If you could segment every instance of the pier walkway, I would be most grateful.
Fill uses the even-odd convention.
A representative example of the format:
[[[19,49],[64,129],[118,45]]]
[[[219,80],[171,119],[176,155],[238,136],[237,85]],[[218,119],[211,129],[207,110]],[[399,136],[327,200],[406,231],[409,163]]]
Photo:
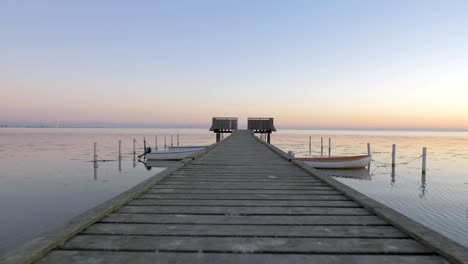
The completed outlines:
[[[237,131],[198,158],[176,170],[140,195],[75,235],[43,257],[37,263],[202,263],[269,263],[449,263],[458,261],[440,255],[427,243],[417,240],[366,208],[346,194],[282,156],[271,147],[255,138],[250,131]]]

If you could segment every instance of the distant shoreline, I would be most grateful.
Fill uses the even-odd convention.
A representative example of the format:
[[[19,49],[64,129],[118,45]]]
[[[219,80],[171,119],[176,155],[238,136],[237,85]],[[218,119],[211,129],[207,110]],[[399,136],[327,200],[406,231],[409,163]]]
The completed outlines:
[[[419,128],[313,128],[299,127],[301,128],[289,127],[284,127],[278,126],[279,131],[283,130],[308,131],[353,131],[392,132],[448,132],[459,133],[468,132],[468,129],[456,129],[434,128],[421,129]],[[142,126],[133,126],[135,127],[127,126],[69,126],[63,127],[41,126],[18,126],[0,125],[0,129],[22,128],[27,129],[208,129],[209,126],[184,127],[172,126],[150,127]]]

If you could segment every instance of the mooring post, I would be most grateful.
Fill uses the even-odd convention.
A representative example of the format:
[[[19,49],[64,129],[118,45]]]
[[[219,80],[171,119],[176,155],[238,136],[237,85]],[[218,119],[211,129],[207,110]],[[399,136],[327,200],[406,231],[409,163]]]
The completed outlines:
[[[94,150],[93,161],[96,162],[97,162],[97,144],[95,141],[94,146]]]
[[[369,156],[371,156],[371,147],[370,143],[367,143],[367,151]]]
[[[395,163],[396,159],[396,144],[393,144],[392,147],[392,167],[394,167],[396,162]]]
[[[424,175],[426,172],[426,162],[427,152],[427,148],[425,147],[423,147],[422,160],[422,174]]]
[[[164,136],[164,150],[167,150],[167,145],[166,136]]]
[[[179,134],[177,134],[177,146],[179,146]]]
[[[329,138],[328,147],[328,156],[331,157],[331,138]]]
[[[309,155],[311,155],[311,136],[309,136]]]
[[[323,156],[323,148],[324,150],[323,143],[323,137],[321,137],[321,156]]]
[[[146,154],[146,140],[144,136],[143,143],[144,141],[144,147],[143,145],[144,148],[143,153]]]
[[[135,156],[136,152],[136,145],[135,142],[136,144],[136,139],[133,139],[133,153]]]
[[[171,147],[173,147],[173,135],[171,135]]]
[[[155,149],[157,152],[158,148],[158,136],[155,136]]]

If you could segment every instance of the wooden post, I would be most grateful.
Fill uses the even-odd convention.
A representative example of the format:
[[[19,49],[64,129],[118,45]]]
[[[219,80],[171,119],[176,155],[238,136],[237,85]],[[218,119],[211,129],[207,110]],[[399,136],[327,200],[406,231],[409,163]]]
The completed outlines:
[[[367,151],[369,156],[371,156],[371,147],[370,143],[367,143]]]
[[[311,136],[309,136],[309,155],[311,155]]]
[[[422,162],[422,174],[424,175],[426,172],[426,162],[427,152],[427,148],[425,147],[423,147]]]
[[[143,145],[144,148],[143,153],[146,154],[146,141],[145,136],[143,142],[144,140],[144,147]]]
[[[167,149],[166,136],[164,136],[164,150],[166,150]]]
[[[93,159],[95,163],[97,160],[97,144],[95,141],[94,146],[94,152]]]
[[[119,160],[121,156],[121,140],[119,140],[119,147],[118,145],[119,153]]]
[[[268,132],[267,135],[267,141],[270,145],[271,136],[271,132]]]
[[[323,156],[323,147],[324,149],[323,144],[323,137],[321,137],[321,156]]]
[[[177,134],[177,146],[179,146],[179,134]]]
[[[157,152],[158,148],[158,138],[159,137],[155,136],[155,149]]]
[[[173,147],[173,135],[171,135],[171,147]]]
[[[396,162],[395,163],[396,159],[396,146],[394,143],[392,146],[392,167],[394,167]]]
[[[328,147],[328,156],[331,157],[331,138],[329,138]]]
[[[136,152],[136,146],[135,145],[136,141],[137,140],[133,139],[133,153],[135,156]]]

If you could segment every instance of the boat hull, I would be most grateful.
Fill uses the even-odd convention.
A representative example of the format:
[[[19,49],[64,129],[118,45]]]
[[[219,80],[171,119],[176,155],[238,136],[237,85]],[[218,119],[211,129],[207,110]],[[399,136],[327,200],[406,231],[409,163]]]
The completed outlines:
[[[184,150],[164,151],[159,151],[153,152],[146,154],[146,158],[149,160],[180,160],[190,156],[203,149],[191,149],[189,150]]]
[[[306,164],[312,167],[319,169],[352,169],[365,168],[371,161],[371,156],[364,156],[341,157],[329,158],[298,158]]]

